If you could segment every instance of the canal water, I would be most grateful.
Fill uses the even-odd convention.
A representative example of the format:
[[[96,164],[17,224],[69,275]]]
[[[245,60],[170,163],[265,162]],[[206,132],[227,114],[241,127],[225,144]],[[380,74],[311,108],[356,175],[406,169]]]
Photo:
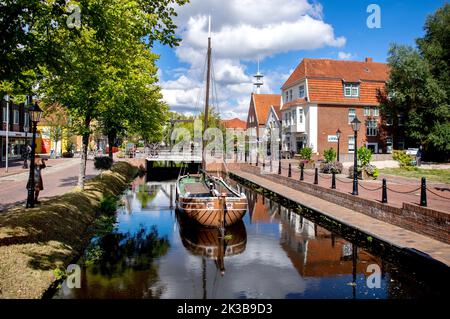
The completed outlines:
[[[358,243],[346,241],[338,234],[330,231],[249,189],[241,187],[249,199],[249,208],[242,223],[226,229],[225,236],[219,239],[217,230],[201,228],[192,225],[174,210],[175,181],[146,183],[144,178],[138,178],[122,198],[113,229],[106,229],[95,237],[78,264],[82,265],[81,278],[81,288],[70,290],[64,282],[54,298],[263,298],[330,298],[355,299],[378,298],[383,299],[428,297],[441,294],[425,282],[419,280],[415,275],[390,262],[359,247]]]

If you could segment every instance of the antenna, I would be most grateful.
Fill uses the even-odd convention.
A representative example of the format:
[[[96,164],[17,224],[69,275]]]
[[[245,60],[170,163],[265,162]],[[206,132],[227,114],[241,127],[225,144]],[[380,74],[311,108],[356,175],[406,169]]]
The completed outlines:
[[[255,81],[253,84],[255,87],[255,92],[256,94],[260,94],[260,88],[263,84],[263,77],[264,77],[260,72],[260,61],[258,57],[257,62],[257,73],[253,76],[255,77]]]

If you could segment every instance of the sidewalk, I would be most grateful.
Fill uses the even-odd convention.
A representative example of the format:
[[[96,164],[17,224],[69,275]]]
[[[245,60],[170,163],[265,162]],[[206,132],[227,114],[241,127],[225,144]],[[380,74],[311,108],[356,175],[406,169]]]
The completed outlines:
[[[73,189],[77,184],[79,170],[80,158],[62,158],[58,159],[50,159],[46,162],[47,168],[42,171],[43,179],[44,189],[40,194],[40,199],[44,200],[46,198],[63,194]],[[0,168],[0,212],[12,206],[19,205],[25,203],[27,195],[26,185],[29,177],[29,170],[22,169],[22,165],[10,168],[9,172],[5,174],[4,168]],[[87,160],[86,178],[88,179],[100,174],[95,168],[92,160]]]
[[[421,180],[389,175],[385,175],[376,180],[370,180],[358,181],[358,196],[380,202],[382,198],[382,178],[385,177],[387,181],[387,198],[390,205],[401,208],[404,202],[415,204],[420,204],[420,188]],[[427,207],[445,212],[450,214],[450,185],[441,183],[431,182],[427,182]],[[351,193],[353,185],[352,180],[345,174],[338,174],[336,177],[336,190],[345,193]],[[293,179],[299,180],[300,176],[300,172],[297,160],[295,163],[291,160],[282,160],[282,176],[288,176],[288,165],[291,163]],[[331,188],[331,174],[319,174],[318,185],[327,188]],[[310,169],[304,169],[304,181],[312,184],[314,181],[314,170]],[[272,162],[272,174],[278,174],[278,162]],[[268,165],[264,172],[270,174]],[[259,165],[262,170],[262,163]]]

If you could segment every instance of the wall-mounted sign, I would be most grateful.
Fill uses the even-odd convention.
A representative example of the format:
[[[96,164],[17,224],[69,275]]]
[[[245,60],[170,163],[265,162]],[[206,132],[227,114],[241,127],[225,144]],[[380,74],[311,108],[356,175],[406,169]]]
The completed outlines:
[[[338,139],[336,135],[328,135],[328,142],[330,142],[337,143],[338,141]]]

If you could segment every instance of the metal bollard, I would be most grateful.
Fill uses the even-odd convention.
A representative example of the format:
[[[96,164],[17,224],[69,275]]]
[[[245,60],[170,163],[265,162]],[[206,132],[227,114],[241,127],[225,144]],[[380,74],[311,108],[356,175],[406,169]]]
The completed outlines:
[[[421,182],[421,191],[420,206],[427,207],[427,203],[426,188],[426,178],[424,177],[422,177]]]
[[[301,163],[300,168],[300,181],[303,181],[304,179],[304,163]]]
[[[256,166],[258,166],[259,160],[259,154],[257,154],[256,159]]]
[[[315,169],[314,184],[318,184],[318,168],[315,168]]]
[[[272,165],[272,160],[271,158],[269,164],[270,162],[270,172],[272,172],[273,164]]]
[[[262,165],[263,167],[263,171],[265,168],[265,161],[263,161]]]
[[[332,183],[331,187],[332,189],[336,189],[336,180],[335,173],[336,172],[332,171]]]
[[[288,173],[288,177],[292,177],[291,163],[289,163]]]
[[[278,168],[278,174],[281,175],[281,166],[282,168],[281,163],[281,159],[280,157]]]
[[[387,199],[387,187],[386,180],[387,179],[383,178],[382,183],[382,203],[386,203],[388,202]]]

